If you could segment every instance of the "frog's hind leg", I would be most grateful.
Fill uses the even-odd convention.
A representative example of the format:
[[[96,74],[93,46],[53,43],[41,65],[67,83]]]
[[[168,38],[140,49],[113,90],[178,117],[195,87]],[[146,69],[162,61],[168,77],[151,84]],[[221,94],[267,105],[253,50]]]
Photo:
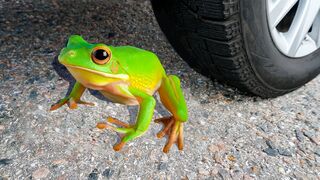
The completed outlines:
[[[166,117],[155,120],[155,122],[160,122],[164,124],[164,128],[157,135],[158,138],[161,138],[168,134],[169,139],[163,150],[165,153],[169,152],[171,146],[175,143],[177,143],[179,151],[183,149],[183,122],[186,122],[188,117],[187,108],[185,100],[180,86],[180,81],[178,77],[174,75],[170,75],[164,78],[160,87],[158,91],[160,96],[160,99],[164,106],[171,112],[172,116],[170,117]]]

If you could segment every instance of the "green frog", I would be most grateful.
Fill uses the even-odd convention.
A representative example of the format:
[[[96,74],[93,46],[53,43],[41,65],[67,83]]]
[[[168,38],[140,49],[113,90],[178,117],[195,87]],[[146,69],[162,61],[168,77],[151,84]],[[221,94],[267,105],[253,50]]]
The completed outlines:
[[[173,144],[177,144],[179,150],[183,150],[183,124],[187,121],[188,117],[187,107],[180,84],[179,78],[174,75],[167,75],[157,56],[152,52],[131,46],[117,46],[119,47],[110,46],[100,43],[93,44],[86,41],[79,35],[72,35],[69,39],[66,47],[62,49],[58,58],[59,62],[64,65],[75,79],[76,81],[70,94],[53,105],[50,110],[55,110],[67,103],[71,109],[77,108],[77,104],[94,105],[93,103],[86,102],[81,100],[81,96],[87,88],[98,90],[107,98],[114,102],[132,106],[139,105],[139,110],[135,124],[129,124],[112,117],[108,117],[107,121],[98,123],[97,127],[101,129],[107,128],[122,134],[120,142],[113,147],[115,151],[121,150],[126,143],[144,134],[147,130],[152,119],[156,102],[153,96],[158,91],[162,103],[172,115],[169,117],[163,117],[154,121],[163,123],[164,127],[157,135],[158,139],[168,135],[169,137],[167,142],[162,151],[168,153]]]

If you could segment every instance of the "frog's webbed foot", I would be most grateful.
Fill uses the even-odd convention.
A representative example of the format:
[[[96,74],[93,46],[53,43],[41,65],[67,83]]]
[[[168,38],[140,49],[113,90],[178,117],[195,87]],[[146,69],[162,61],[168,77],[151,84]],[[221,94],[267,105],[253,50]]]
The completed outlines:
[[[160,138],[165,137],[163,136],[168,135],[169,137],[167,144],[164,146],[163,151],[163,152],[168,153],[172,145],[175,143],[177,144],[179,150],[182,150],[183,148],[183,122],[182,122],[175,120],[173,116],[169,117],[166,117],[158,119],[155,120],[156,123],[160,123],[160,122],[164,124],[164,128],[158,133],[157,132],[157,137]]]
[[[70,109],[75,109],[77,108],[77,104],[81,104],[93,106],[96,104],[92,103],[80,100],[81,99],[77,100],[72,97],[67,97],[62,99],[59,102],[51,106],[50,111],[51,111],[55,110],[59,108],[65,104],[69,104],[68,105]]]
[[[127,142],[123,140],[127,137],[125,136],[127,136],[133,133],[134,133],[134,128],[129,124],[121,121],[115,118],[109,117],[107,118],[107,122],[99,122],[96,126],[97,128],[102,129],[110,129],[114,131],[122,134],[119,135],[121,139],[121,141],[117,144],[113,146],[113,148],[116,152],[117,151],[121,150],[126,143]],[[122,128],[117,127],[116,126],[121,126]],[[112,123],[113,125],[111,125]]]
[[[76,82],[73,87],[71,93],[66,97],[62,99],[55,104],[51,106],[50,111],[51,111],[55,110],[59,108],[65,104],[69,104],[68,105],[70,109],[75,109],[77,108],[77,104],[82,104],[94,106],[96,104],[87,102],[80,100],[80,99],[86,88],[81,84],[78,82]]]

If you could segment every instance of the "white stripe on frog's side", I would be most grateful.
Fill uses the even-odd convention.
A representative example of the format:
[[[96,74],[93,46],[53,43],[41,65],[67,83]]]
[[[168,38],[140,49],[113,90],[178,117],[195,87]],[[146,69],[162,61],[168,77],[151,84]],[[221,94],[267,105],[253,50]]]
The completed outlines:
[[[129,76],[125,74],[110,74],[97,71],[90,69],[77,66],[70,65],[66,64],[63,64],[67,67],[78,69],[83,70],[97,74],[108,78],[116,78],[124,80],[128,80],[129,78]]]

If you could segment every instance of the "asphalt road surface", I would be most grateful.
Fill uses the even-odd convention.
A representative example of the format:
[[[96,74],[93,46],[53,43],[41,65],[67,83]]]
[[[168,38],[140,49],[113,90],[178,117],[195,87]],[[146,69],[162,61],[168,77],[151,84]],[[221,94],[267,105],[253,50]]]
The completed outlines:
[[[0,0],[0,179],[160,179],[299,179],[316,179],[320,177],[320,78],[315,79],[296,91],[276,99],[264,100],[244,94],[229,86],[212,81],[191,69],[174,51],[161,32],[153,14],[149,0],[83,0],[75,1],[52,0],[34,1],[28,0],[14,1]],[[51,105],[64,96],[74,81],[65,68],[57,63],[57,56],[70,34],[80,34],[90,42],[101,42],[111,45],[132,45],[155,52],[159,57],[168,74],[176,74],[181,78],[182,86],[189,110],[189,120],[185,125],[185,149],[180,153],[175,145],[167,155],[161,151],[167,139],[156,139],[156,133],[161,129],[161,125],[152,122],[147,133],[130,143],[120,152],[115,152],[111,147],[120,140],[116,133],[108,130],[102,131],[95,128],[96,123],[112,116],[127,122],[134,121],[138,107],[130,107],[110,102],[94,91],[87,91],[84,96],[85,100],[97,103],[94,107],[80,106],[74,111],[65,106],[53,112],[48,111]],[[168,115],[158,99],[154,119]]]

